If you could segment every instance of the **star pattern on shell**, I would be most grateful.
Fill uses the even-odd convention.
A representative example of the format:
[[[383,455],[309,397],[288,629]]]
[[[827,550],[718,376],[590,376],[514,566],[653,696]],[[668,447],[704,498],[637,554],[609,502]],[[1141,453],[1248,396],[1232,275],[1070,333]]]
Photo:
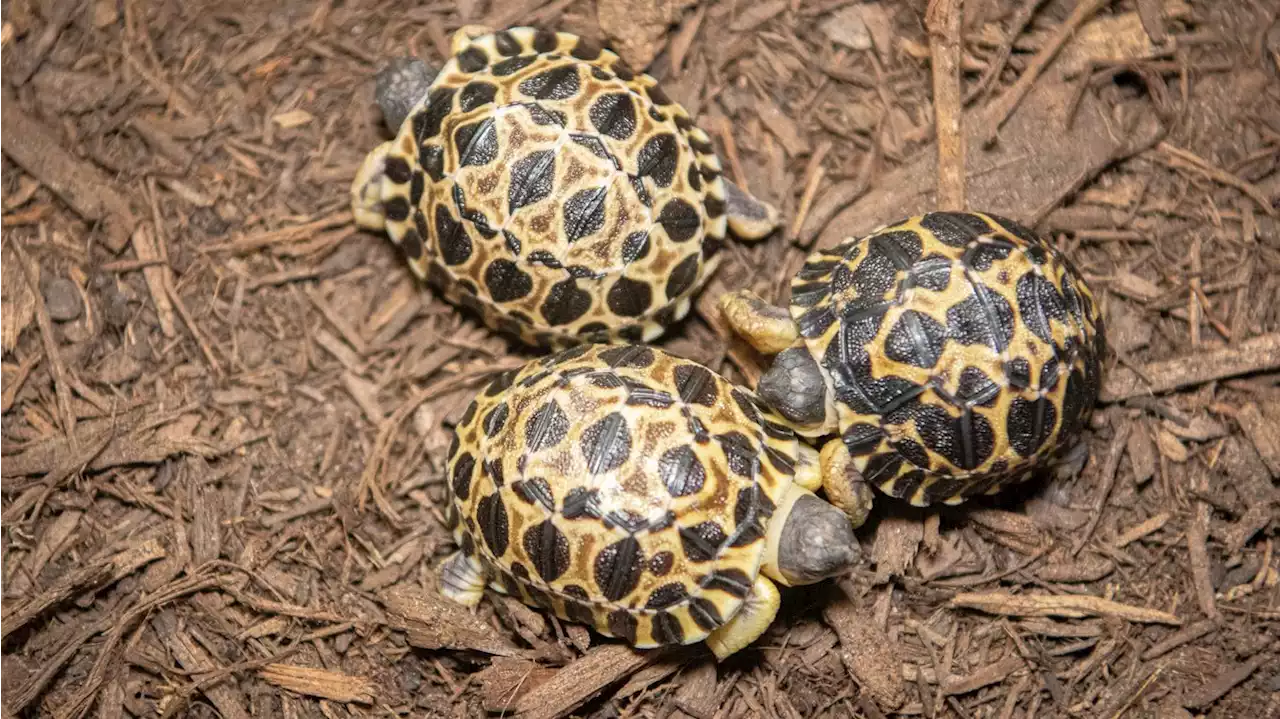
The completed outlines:
[[[1099,387],[1103,350],[1102,316],[1089,288],[1067,258],[1024,227],[999,216],[973,212],[936,212],[900,221],[811,255],[792,281],[790,312],[810,353],[832,378],[839,431],[859,473],[887,494],[921,505],[958,502],[1023,480],[1070,443],[1087,423]]]
[[[576,35],[514,27],[465,39],[444,65],[385,151],[375,193],[387,231],[414,270],[453,303],[475,312],[488,326],[539,347],[558,349],[582,342],[652,342],[689,313],[693,297],[716,267],[729,226],[727,187],[711,140],[650,76],[632,71],[616,54]]]
[[[646,345],[610,346],[580,345],[496,377],[464,412],[448,454],[446,520],[462,552],[478,559],[491,573],[493,588],[642,648],[699,642],[739,612],[762,565],[768,520],[796,471],[798,439],[758,397],[700,365]]]

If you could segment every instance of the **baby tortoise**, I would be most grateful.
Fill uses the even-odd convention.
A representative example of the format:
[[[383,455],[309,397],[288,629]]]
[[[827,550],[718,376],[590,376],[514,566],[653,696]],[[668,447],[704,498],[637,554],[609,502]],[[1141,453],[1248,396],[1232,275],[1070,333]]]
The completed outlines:
[[[960,503],[979,493],[991,494],[1047,465],[1068,472],[1078,471],[1088,453],[1078,440],[1098,394],[1104,342],[1102,318],[1088,285],[1066,257],[1025,228],[1003,217],[975,212],[936,212],[906,219],[811,255],[792,281],[789,311],[769,305],[748,290],[722,296],[720,308],[731,327],[761,352],[776,356],[756,390],[798,433],[813,438],[838,433],[820,452],[833,473],[843,465],[887,494],[919,506]],[[873,495],[865,484],[853,483],[848,494],[831,497],[857,516],[865,515]]]
[[[753,642],[774,620],[781,600],[776,585],[806,585],[846,572],[861,556],[849,517],[813,492],[842,480],[820,475],[816,450],[804,444],[762,400],[705,367],[648,345],[577,345],[498,376],[465,411],[448,452],[446,520],[460,549],[447,559],[441,571],[442,594],[469,607],[478,603],[486,586],[643,648],[704,641],[721,660]]]
[[[634,73],[616,54],[575,35],[521,27],[496,32],[466,26],[452,37],[452,56],[437,72],[418,59],[398,59],[378,74],[375,94],[387,126],[398,135],[370,152],[351,186],[354,219],[361,227],[386,232],[402,250],[415,274],[437,288],[449,302],[474,310],[488,326],[542,348],[563,348],[581,342],[650,342],[689,313],[692,298],[714,271],[728,229],[743,239],[762,239],[779,225],[778,210],[749,196],[722,176],[721,165],[707,134],[647,75]]]

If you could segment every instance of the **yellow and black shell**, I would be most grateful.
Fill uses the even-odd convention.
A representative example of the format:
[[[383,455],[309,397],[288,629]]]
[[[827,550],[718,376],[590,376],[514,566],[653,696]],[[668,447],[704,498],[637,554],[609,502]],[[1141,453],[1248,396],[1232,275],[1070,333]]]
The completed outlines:
[[[790,311],[810,352],[832,377],[839,430],[855,464],[866,480],[888,494],[921,506],[939,503],[954,504],[1023,479],[1069,446],[1087,421],[1099,389],[1104,340],[1100,311],[1082,276],[1065,256],[1016,222],[990,214],[937,212],[906,219],[812,255],[792,282]]]
[[[515,335],[533,346],[561,348],[580,342],[650,341],[687,314],[727,233],[726,196],[720,162],[708,137],[650,76],[633,72],[616,54],[574,34],[515,27],[460,41],[423,99],[403,123],[389,153],[381,192],[388,233],[403,251],[415,273],[435,286],[448,300],[476,311],[491,328]]]
[[[497,377],[467,409],[449,451],[446,519],[462,552],[476,558],[488,570],[492,588],[641,648],[699,642],[739,611],[760,570],[769,516],[794,477],[799,440],[754,393],[697,364],[649,345],[578,345]]]

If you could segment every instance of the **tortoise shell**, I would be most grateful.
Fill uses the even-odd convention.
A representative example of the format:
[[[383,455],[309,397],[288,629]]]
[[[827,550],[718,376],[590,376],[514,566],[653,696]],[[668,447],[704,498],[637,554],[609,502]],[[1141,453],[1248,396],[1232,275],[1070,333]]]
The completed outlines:
[[[488,570],[492,588],[641,648],[699,642],[739,611],[760,569],[769,517],[794,476],[799,440],[756,395],[700,365],[649,346],[577,345],[496,377],[465,411],[449,450],[446,519],[462,552],[476,558]]]
[[[811,255],[792,281],[790,311],[809,350],[832,378],[839,430],[859,473],[880,490],[919,506],[942,502],[951,505],[1021,480],[1070,445],[1089,417],[1100,385],[1100,363],[1104,348],[1102,318],[1090,289],[1066,257],[1016,222],[990,214],[938,212],[906,219]]]
[[[427,93],[402,124],[388,154],[380,190],[389,236],[400,246],[414,272],[434,285],[451,302],[473,309],[491,327],[517,336],[530,345],[557,349],[581,342],[652,341],[689,312],[692,297],[710,273],[727,231],[726,188],[711,140],[650,76],[633,72],[616,54],[575,35],[515,27],[474,37],[455,36],[455,53],[442,67]]]

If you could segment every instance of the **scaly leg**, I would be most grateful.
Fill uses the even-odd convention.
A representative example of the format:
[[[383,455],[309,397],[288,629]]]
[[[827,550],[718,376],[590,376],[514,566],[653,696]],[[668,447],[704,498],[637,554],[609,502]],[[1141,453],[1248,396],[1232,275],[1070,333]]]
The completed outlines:
[[[480,602],[487,582],[487,571],[477,559],[458,550],[445,560],[441,568],[440,577],[440,590],[442,595],[465,606],[474,607]]]
[[[822,467],[818,451],[800,441],[795,475],[793,480],[796,485],[811,492],[817,492],[823,485]]]
[[[1071,480],[1082,471],[1089,458],[1088,444],[1078,438],[1067,451],[1060,458],[1054,468],[1056,476],[1061,480]]]
[[[364,229],[380,232],[385,229],[386,218],[384,213],[382,192],[385,179],[385,168],[386,158],[392,147],[392,142],[384,142],[367,155],[353,180],[350,190],[353,214],[356,225]]]
[[[728,622],[711,632],[705,641],[718,660],[722,660],[751,644],[767,629],[774,620],[779,610],[781,601],[779,592],[773,582],[764,576],[758,575],[750,593],[741,608]]]
[[[780,223],[779,211],[771,205],[757,199],[727,179],[724,182],[726,193],[725,202],[729,228],[734,235],[743,240],[758,240],[768,236]]]
[[[743,289],[724,293],[719,300],[720,311],[730,328],[763,354],[776,355],[789,347],[798,340],[798,331],[792,318],[786,309],[772,305],[750,290]]]

